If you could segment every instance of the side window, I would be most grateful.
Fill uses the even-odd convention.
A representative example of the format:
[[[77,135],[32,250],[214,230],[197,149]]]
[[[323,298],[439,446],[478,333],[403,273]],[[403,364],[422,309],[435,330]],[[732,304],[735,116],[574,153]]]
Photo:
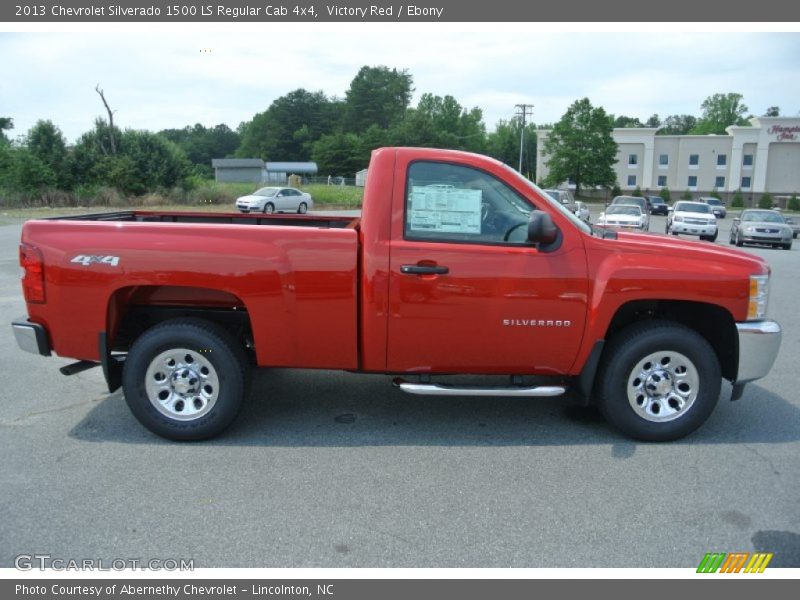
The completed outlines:
[[[500,180],[484,172],[465,166],[431,162],[416,162],[409,166],[405,202],[405,239],[450,242],[524,244],[527,237],[527,223],[533,206]]]

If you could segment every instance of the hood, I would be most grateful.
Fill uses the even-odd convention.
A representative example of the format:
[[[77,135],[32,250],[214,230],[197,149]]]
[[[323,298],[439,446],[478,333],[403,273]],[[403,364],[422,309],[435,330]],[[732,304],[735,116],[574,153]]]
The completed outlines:
[[[242,201],[261,201],[267,199],[267,198],[263,196],[253,195],[248,195],[237,198],[237,202]]]
[[[754,274],[761,273],[769,273],[768,263],[762,258],[738,249],[724,247],[715,243],[683,239],[668,235],[652,233],[638,233],[619,231],[616,240],[602,240],[609,243],[618,245],[620,249],[649,254],[668,255],[678,260],[685,259],[705,260],[726,263],[746,268]]]

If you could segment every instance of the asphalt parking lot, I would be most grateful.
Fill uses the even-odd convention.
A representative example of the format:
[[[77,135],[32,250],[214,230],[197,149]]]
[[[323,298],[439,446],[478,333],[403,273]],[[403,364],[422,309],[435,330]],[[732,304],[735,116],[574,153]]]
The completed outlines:
[[[220,438],[202,443],[172,444],[149,433],[133,419],[120,392],[108,395],[98,368],[67,378],[57,372],[67,360],[40,357],[18,351],[9,326],[0,328],[3,383],[0,398],[0,567],[11,567],[18,554],[46,553],[59,558],[147,559],[192,558],[196,567],[696,567],[706,552],[774,551],[771,567],[800,566],[800,400],[798,394],[800,243],[791,251],[746,248],[770,261],[773,273],[769,314],[785,328],[781,352],[769,377],[750,385],[741,401],[729,402],[730,386],[725,383],[716,412],[702,429],[682,441],[665,444],[635,443],[616,433],[594,412],[572,408],[559,399],[423,398],[404,395],[390,386],[390,377],[330,372],[271,370],[258,373],[251,398],[237,422]],[[0,225],[0,325],[24,313],[16,251],[21,225]],[[718,243],[727,246],[730,217],[722,221]],[[652,231],[664,231],[664,217],[653,217]]]

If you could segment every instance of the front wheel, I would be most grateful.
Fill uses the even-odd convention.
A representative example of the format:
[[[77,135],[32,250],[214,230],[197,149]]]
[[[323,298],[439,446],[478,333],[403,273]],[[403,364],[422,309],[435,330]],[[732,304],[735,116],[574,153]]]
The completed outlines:
[[[138,338],[131,348],[125,363],[123,374],[123,388],[126,402],[136,418],[153,433],[172,440],[198,440],[213,437],[228,427],[238,414],[245,394],[248,363],[243,349],[224,328],[202,319],[174,319],[153,327]]]
[[[308,207],[307,203],[303,202],[302,201],[299,205],[298,210],[297,209],[298,214],[306,214],[307,212]]]
[[[658,320],[634,324],[614,337],[606,348],[595,388],[600,409],[609,423],[630,437],[648,441],[669,441],[684,437],[698,428],[707,420],[717,403],[721,385],[721,370],[714,350],[706,340],[692,329],[676,323]]]
[[[273,203],[269,202],[265,204],[263,212],[266,214],[273,214],[275,211],[275,207]]]

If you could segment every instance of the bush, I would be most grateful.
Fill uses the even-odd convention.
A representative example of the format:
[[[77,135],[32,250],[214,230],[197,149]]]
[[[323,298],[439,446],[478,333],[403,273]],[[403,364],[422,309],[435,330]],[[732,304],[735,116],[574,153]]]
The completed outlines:
[[[773,198],[769,193],[765,193],[759,198],[758,203],[758,207],[764,209],[771,209],[773,206]]]
[[[310,185],[302,187],[304,191],[310,194],[315,205],[331,205],[349,208],[359,208],[363,200],[363,193],[364,189],[360,187],[335,185]]]
[[[689,190],[686,190],[680,197],[680,199],[685,200],[692,200],[693,196]]]
[[[737,190],[733,197],[731,204],[731,207],[736,208],[744,208],[744,199],[741,190]]]
[[[618,184],[615,183],[611,190],[611,194],[613,198],[614,197],[622,195],[622,193],[621,189]]]
[[[639,186],[637,185],[632,194],[635,197],[642,197],[642,192]]]
[[[666,203],[670,203],[671,201],[671,195],[670,190],[666,187],[665,187],[661,190],[659,195],[663,198]]]
[[[712,197],[721,200],[721,195],[715,190],[711,192],[710,197]]]
[[[800,199],[798,199],[797,193],[793,193],[788,201],[787,205],[787,209],[793,211],[800,211]]]

